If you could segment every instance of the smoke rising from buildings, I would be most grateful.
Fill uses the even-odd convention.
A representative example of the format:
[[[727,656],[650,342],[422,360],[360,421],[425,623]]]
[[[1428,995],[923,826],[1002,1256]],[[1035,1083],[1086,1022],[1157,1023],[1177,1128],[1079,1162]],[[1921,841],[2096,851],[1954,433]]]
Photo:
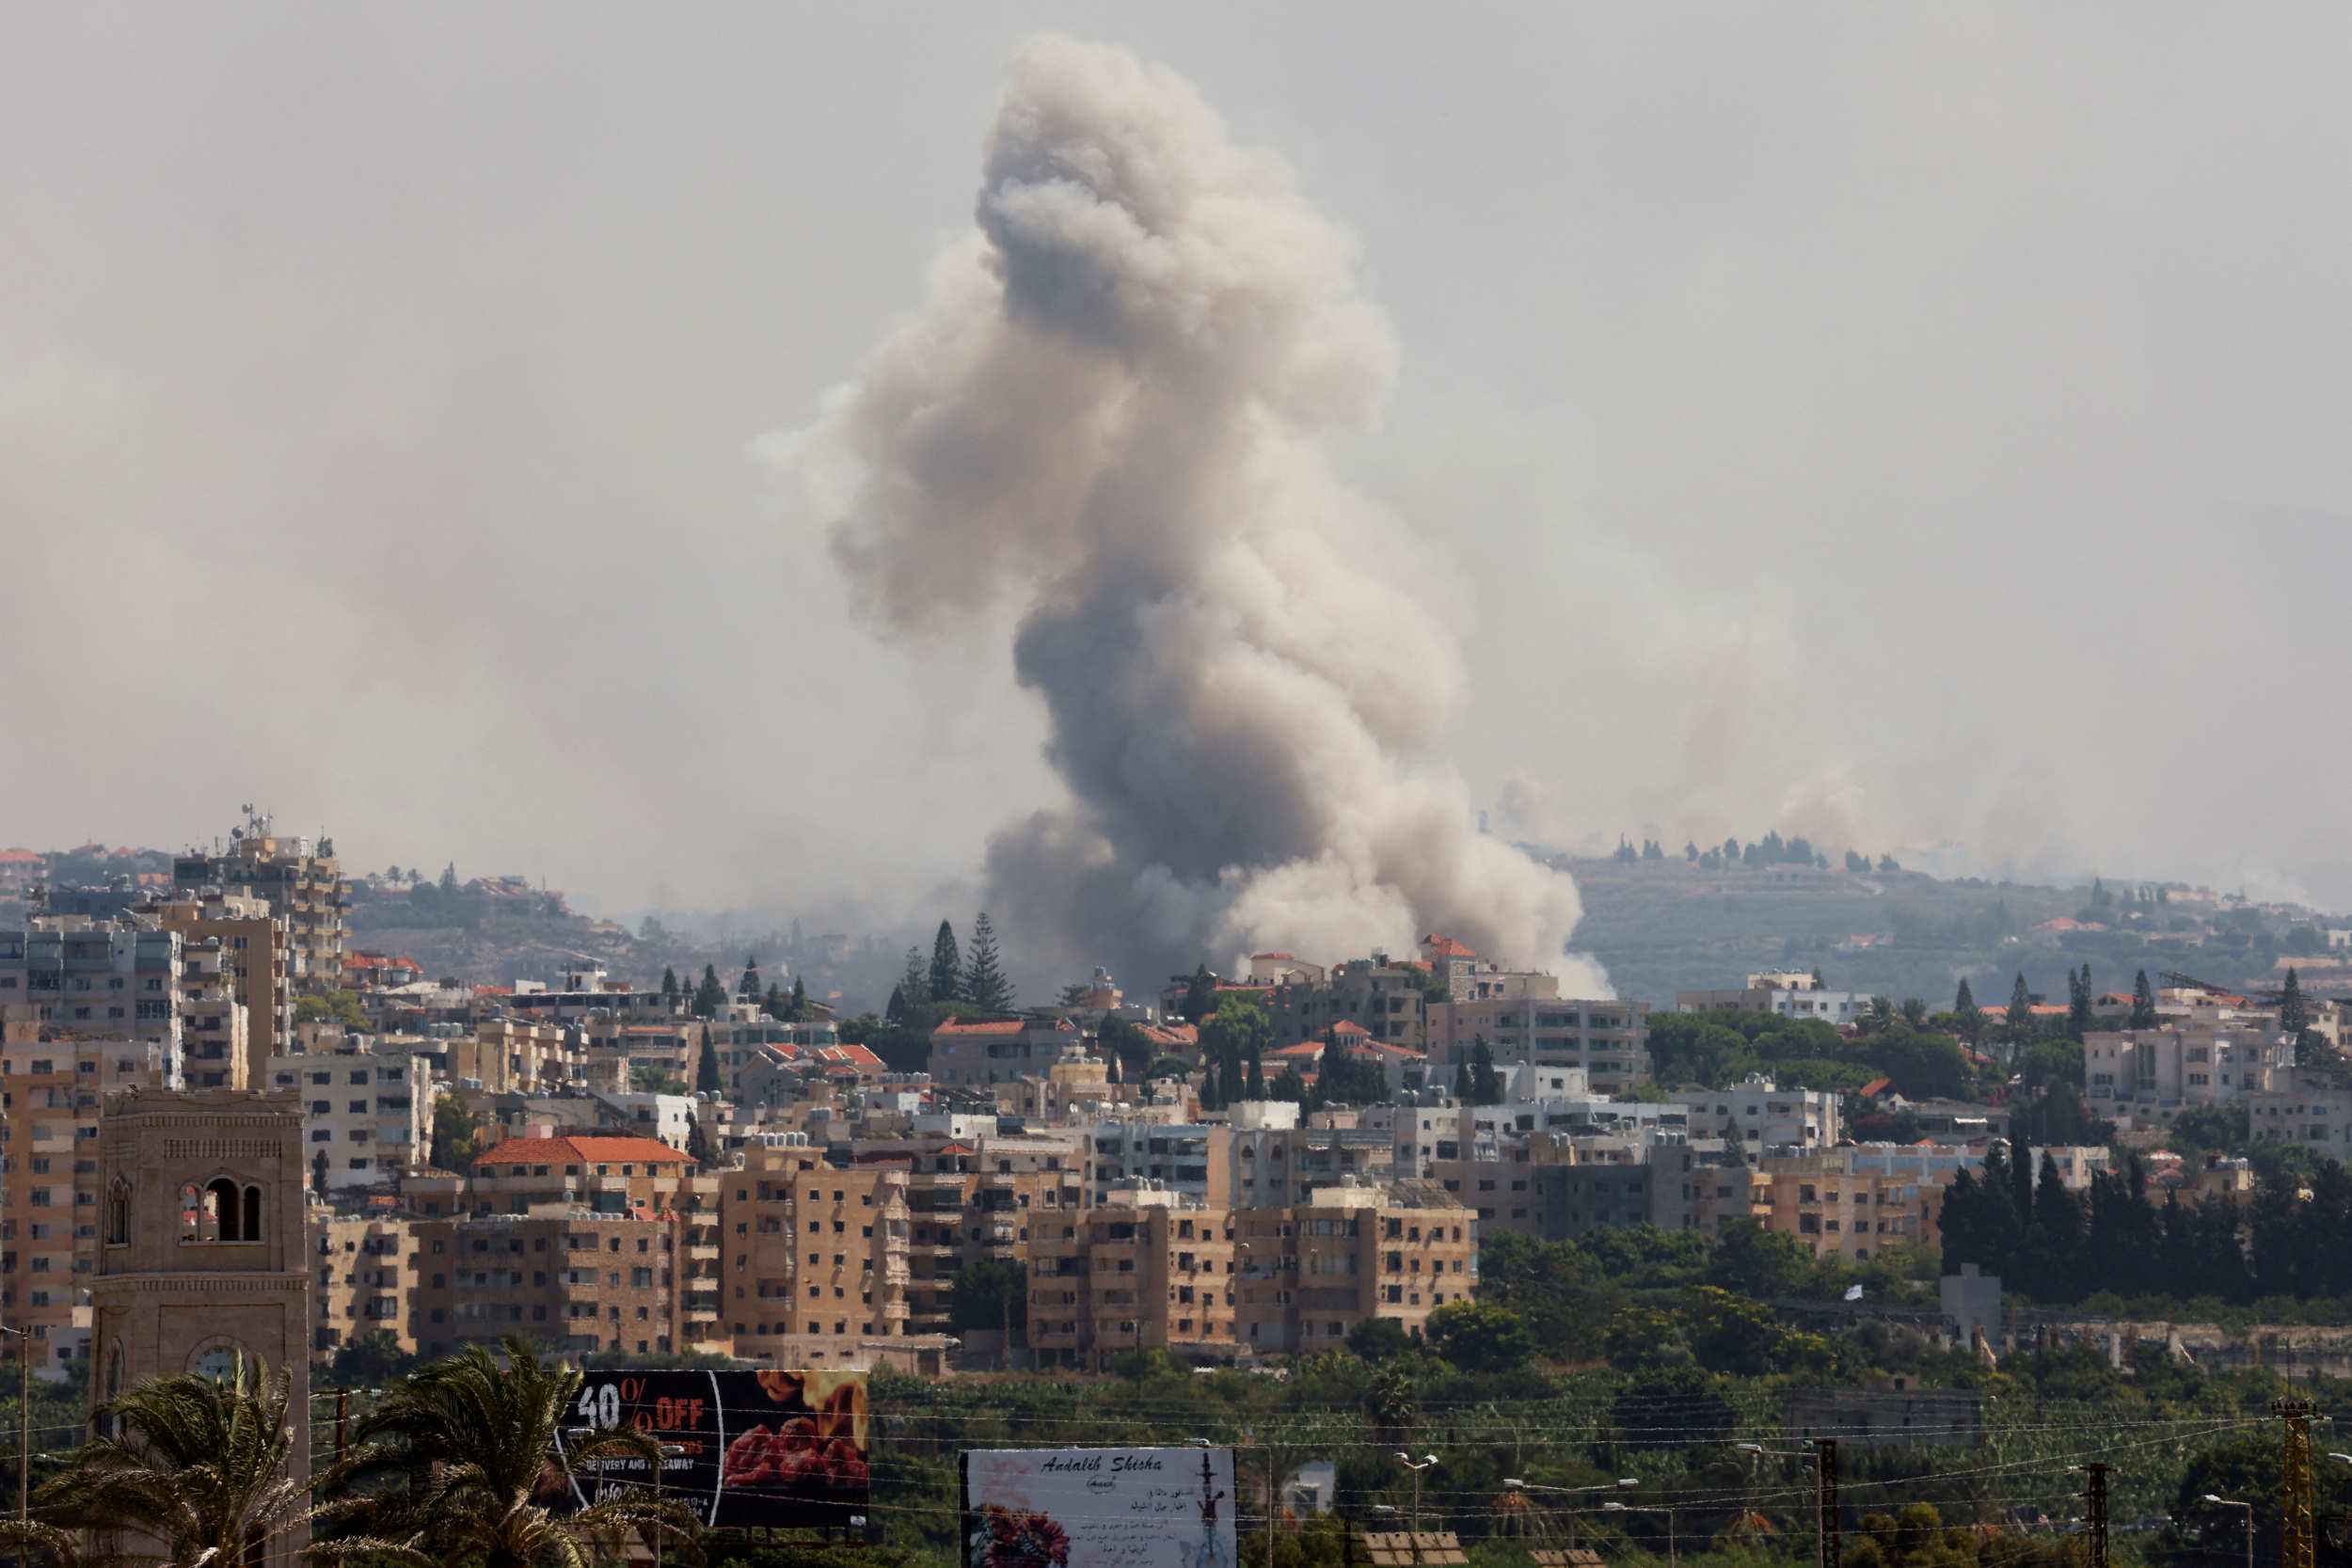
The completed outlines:
[[[1044,700],[1050,760],[1071,796],[998,832],[987,855],[988,895],[1002,923],[1054,959],[1214,957],[1278,947],[1321,957],[1410,949],[1420,932],[1438,928],[1506,961],[1557,967],[1581,911],[1573,882],[1478,831],[1466,785],[1434,752],[1465,682],[1458,645],[1413,596],[1365,567],[1380,538],[1376,521],[1327,467],[1319,440],[1369,420],[1391,384],[1395,352],[1383,317],[1365,295],[1353,241],[1303,198],[1286,165],[1236,143],[1187,83],[1121,50],[1049,37],[1023,49],[987,139],[975,231],[939,259],[922,309],[888,336],[814,426],[783,442],[787,461],[840,511],[832,549],[868,613],[889,636],[912,639],[1011,609],[1017,679]],[[1586,991],[1606,984],[1588,964],[1571,982]]]

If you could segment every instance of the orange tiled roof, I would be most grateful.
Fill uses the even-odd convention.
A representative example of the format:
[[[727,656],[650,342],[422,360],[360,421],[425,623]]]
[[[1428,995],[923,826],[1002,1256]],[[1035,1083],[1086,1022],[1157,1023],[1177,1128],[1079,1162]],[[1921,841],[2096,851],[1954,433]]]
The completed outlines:
[[[951,1036],[960,1037],[1016,1035],[1025,1031],[1028,1026],[1026,1021],[1020,1019],[963,1022],[961,1018],[951,1017],[933,1029],[931,1037]]]
[[[532,1138],[507,1138],[476,1157],[475,1165],[533,1164],[570,1162],[588,1164],[621,1162],[678,1164],[688,1164],[688,1156],[655,1139],[632,1135],[612,1136],[582,1135]]]

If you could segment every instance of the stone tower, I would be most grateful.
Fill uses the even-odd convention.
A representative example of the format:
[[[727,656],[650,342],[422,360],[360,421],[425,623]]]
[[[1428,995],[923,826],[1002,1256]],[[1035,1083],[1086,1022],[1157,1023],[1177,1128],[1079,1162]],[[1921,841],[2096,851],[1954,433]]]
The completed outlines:
[[[168,1092],[135,1088],[107,1099],[100,1117],[101,1235],[92,1284],[91,1385],[94,1402],[148,1377],[191,1371],[225,1372],[239,1352],[290,1376],[295,1461],[306,1468],[310,1450],[310,1268],[306,1254],[305,1164],[302,1113],[296,1094],[218,1089]]]

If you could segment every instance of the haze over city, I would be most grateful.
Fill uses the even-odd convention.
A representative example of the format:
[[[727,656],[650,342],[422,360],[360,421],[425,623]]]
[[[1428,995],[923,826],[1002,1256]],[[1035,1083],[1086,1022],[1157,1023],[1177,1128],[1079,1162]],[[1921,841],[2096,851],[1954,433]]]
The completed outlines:
[[[1863,12],[1846,7],[1637,7],[1606,11],[1412,10],[985,7],[890,14],[586,8],[24,11],[0,74],[11,267],[0,305],[0,515],[18,584],[2,722],[37,762],[0,784],[9,838],[183,843],[217,826],[157,779],[203,777],[339,835],[354,864],[429,856],[545,877],[596,909],[819,907],[882,924],[984,886],[994,835],[1071,792],[1045,754],[1052,699],[1015,681],[1014,631],[1055,561],[1003,559],[1006,590],[951,615],[914,600],[879,626],[834,541],[843,521],[778,455],[826,420],[973,237],[992,125],[1032,39],[1097,39],[1196,90],[1235,149],[1287,165],[1282,199],[1332,235],[1332,298],[1361,313],[1359,382],[1298,430],[1301,460],[1355,497],[1334,549],[1406,640],[1351,626],[1364,647],[1425,653],[1359,703],[1406,786],[1460,774],[1448,830],[1605,848],[1619,832],[1706,843],[1769,826],[1868,850],[1940,847],[1943,869],[2077,877],[2101,868],[2352,903],[2352,859],[2312,831],[2349,744],[2323,698],[2345,638],[2326,596],[2347,564],[2341,425],[2346,226],[2318,196],[2343,178],[2340,20],[2321,7],[2274,8],[2259,29],[2186,7]]]

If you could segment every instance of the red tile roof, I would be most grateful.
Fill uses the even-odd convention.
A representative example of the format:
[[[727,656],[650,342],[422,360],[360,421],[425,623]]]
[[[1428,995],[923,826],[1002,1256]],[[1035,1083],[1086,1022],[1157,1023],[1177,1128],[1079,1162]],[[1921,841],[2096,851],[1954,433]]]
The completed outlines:
[[[1892,1085],[1891,1077],[1883,1076],[1872,1080],[1861,1086],[1858,1092],[1863,1098],[1874,1098],[1889,1089]]]
[[[1452,958],[1474,958],[1476,955],[1472,949],[1454,939],[1432,933],[1423,937],[1422,945],[1438,957]]]
[[[632,1135],[612,1136],[586,1135],[546,1137],[509,1137],[475,1158],[475,1166],[568,1163],[588,1164],[632,1163],[682,1165],[688,1163],[688,1156],[654,1139]]]
[[[965,1022],[959,1018],[951,1017],[933,1029],[932,1037],[936,1038],[943,1036],[964,1037],[1019,1035],[1029,1026],[1025,1020],[1018,1019]]]

